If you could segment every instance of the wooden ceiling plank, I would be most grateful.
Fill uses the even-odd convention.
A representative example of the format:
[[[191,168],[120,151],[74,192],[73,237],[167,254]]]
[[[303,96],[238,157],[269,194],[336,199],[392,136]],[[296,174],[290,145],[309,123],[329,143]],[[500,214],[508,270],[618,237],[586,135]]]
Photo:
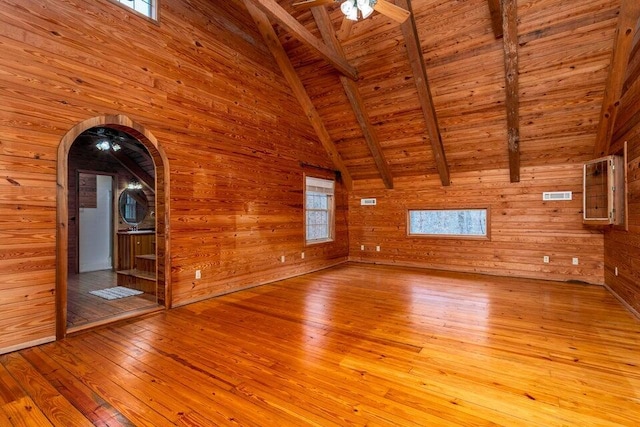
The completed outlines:
[[[396,4],[410,12],[410,17],[401,26],[405,41],[407,52],[412,69],[419,99],[425,121],[433,155],[442,185],[446,186],[450,185],[450,179],[449,168],[447,162],[433,102],[431,95],[419,37],[415,20],[410,0],[396,0]]]
[[[518,43],[517,20],[517,4],[516,0],[501,0],[502,17],[503,25],[503,39],[505,74],[505,78],[507,125],[507,132],[510,178],[511,183],[515,183],[520,181],[520,150],[519,107],[519,86]]]
[[[353,80],[357,80],[357,70],[344,59],[337,56],[324,44],[312,34],[299,22],[294,18],[274,0],[249,0],[252,4],[271,16],[281,25],[289,31],[298,40],[315,51],[338,71]]]
[[[109,150],[108,153],[116,160],[126,169],[132,174],[144,185],[150,190],[155,193],[155,179],[141,168],[140,166],[129,157],[121,151],[117,151]]]
[[[366,143],[373,157],[375,163],[386,188],[393,189],[393,176],[389,164],[385,157],[378,137],[374,127],[372,125],[360,92],[355,82],[350,80],[344,76],[340,76],[340,80],[362,131]],[[336,37],[335,31],[327,10],[322,7],[311,8],[311,10],[317,25],[326,45],[336,53],[337,55],[346,59],[344,51]]]
[[[491,20],[492,27],[495,38],[498,39],[503,37],[503,21],[502,17],[501,4],[500,0],[487,0],[489,8]]]
[[[245,5],[253,19],[267,46],[271,52],[285,78],[289,84],[294,95],[301,105],[320,141],[336,169],[340,172],[342,180],[348,190],[352,190],[353,184],[351,176],[333,142],[320,116],[312,102],[284,49],[279,40],[277,35],[265,13],[253,3],[253,0],[244,0]]]
[[[336,2],[336,0],[304,0],[293,3],[292,6],[299,9],[307,9],[323,5],[326,5],[331,4]]]
[[[618,107],[623,88],[626,71],[632,47],[636,27],[640,19],[640,0],[622,0],[612,55],[612,59],[602,104],[594,152],[595,158],[609,154]]]

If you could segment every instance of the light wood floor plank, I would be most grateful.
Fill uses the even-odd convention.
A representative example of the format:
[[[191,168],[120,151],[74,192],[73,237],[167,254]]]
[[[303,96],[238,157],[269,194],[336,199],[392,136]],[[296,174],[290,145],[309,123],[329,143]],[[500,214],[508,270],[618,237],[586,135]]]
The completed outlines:
[[[54,404],[41,401],[48,395],[60,404],[59,418],[69,411],[95,425],[204,426],[212,425],[281,426],[317,425],[406,426],[636,426],[640,416],[640,321],[629,313],[603,287],[352,263],[89,331],[58,342],[0,357],[0,398],[4,406],[0,413],[0,424],[32,415],[22,409],[33,404],[33,423],[52,418]]]

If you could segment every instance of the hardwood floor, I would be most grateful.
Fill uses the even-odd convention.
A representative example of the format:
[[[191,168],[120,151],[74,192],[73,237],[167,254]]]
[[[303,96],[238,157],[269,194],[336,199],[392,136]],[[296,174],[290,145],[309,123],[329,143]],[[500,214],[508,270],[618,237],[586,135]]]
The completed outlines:
[[[594,426],[637,425],[640,418],[640,321],[632,316],[603,287],[354,264],[346,265],[89,331],[55,343],[0,356],[0,425],[113,426],[307,425],[482,426]]]
[[[69,275],[67,282],[67,328],[71,328],[103,321],[131,312],[154,308],[158,306],[155,295],[149,293],[113,300],[109,300],[90,294],[91,291],[114,287],[118,286],[116,272],[109,270],[103,270],[72,275]]]

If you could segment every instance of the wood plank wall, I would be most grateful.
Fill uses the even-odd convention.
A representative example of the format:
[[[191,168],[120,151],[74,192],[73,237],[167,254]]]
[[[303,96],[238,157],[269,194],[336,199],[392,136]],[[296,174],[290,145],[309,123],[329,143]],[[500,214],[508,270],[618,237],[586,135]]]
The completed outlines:
[[[628,147],[627,200],[629,230],[625,231],[619,228],[610,228],[605,235],[605,283],[634,310],[640,314],[640,266],[637,262],[640,258],[640,77],[640,21],[634,38],[634,44],[628,66],[613,137],[610,153],[622,153],[625,141]],[[614,275],[616,266],[618,270],[618,276]]]
[[[509,184],[509,169],[502,169],[454,174],[450,187],[440,187],[437,175],[421,178],[398,179],[394,190],[385,190],[375,181],[358,181],[350,200],[350,260],[366,262],[415,266],[439,269],[565,281],[572,280],[603,284],[603,236],[601,230],[585,228],[582,224],[582,164],[524,167],[521,171],[521,183]],[[407,237],[407,209],[413,209],[457,208],[490,208],[490,240],[413,237]],[[572,201],[542,201],[542,191],[573,191]],[[377,198],[377,206],[360,206],[360,198]],[[572,257],[578,257],[579,265],[572,265]],[[545,255],[551,257],[548,264],[542,263]],[[375,251],[379,244],[380,252]]]
[[[123,114],[152,132],[169,158],[171,175],[170,221],[172,293],[175,306],[252,285],[302,273],[344,261],[348,253],[346,195],[339,185],[336,242],[304,248],[303,221],[303,173],[325,175],[330,163],[247,14],[235,4],[202,0],[162,1],[158,26],[107,0],[77,2],[22,0],[0,0],[0,203],[0,353],[55,337],[54,315],[56,206],[56,149],[62,137],[77,122],[107,114]],[[202,269],[202,280],[194,280],[194,270]],[[301,160],[320,169],[301,166]]]

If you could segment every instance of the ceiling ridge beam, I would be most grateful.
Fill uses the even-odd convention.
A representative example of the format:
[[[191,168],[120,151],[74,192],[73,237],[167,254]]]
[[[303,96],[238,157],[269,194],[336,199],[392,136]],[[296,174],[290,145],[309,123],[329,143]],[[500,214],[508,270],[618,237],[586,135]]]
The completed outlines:
[[[636,27],[640,19],[640,0],[622,0],[610,67],[604,94],[594,151],[595,158],[609,154],[614,130],[615,121],[624,84],[627,66],[632,48]]]
[[[509,162],[510,182],[515,183],[520,182],[520,140],[519,117],[519,69],[518,46],[517,11],[517,0],[501,0],[502,19],[503,29],[503,43],[504,55],[505,77],[507,136]]]
[[[362,97],[356,83],[350,80],[344,76],[340,76],[340,80],[362,131],[365,141],[372,155],[379,173],[387,189],[393,189],[393,176],[388,163],[385,157],[376,131],[372,124]],[[327,10],[323,7],[316,7],[311,9],[313,15],[319,30],[327,46],[337,55],[346,59],[344,51],[336,37],[336,34]]]
[[[254,0],[244,0],[245,5],[253,19],[267,46],[271,52],[285,78],[289,84],[294,95],[297,99],[315,131],[317,136],[332,162],[335,168],[340,172],[342,180],[348,190],[352,190],[353,184],[351,176],[333,142],[321,118],[304,87],[302,82],[296,72],[266,14],[252,2]]]
[[[415,19],[410,0],[396,0],[396,5],[402,7],[410,12],[410,17],[401,26],[405,41],[407,52],[412,69],[419,99],[425,121],[435,163],[443,186],[450,186],[450,176],[436,114],[430,90],[423,56]]]
[[[357,80],[358,77],[356,68],[349,64],[345,59],[338,56],[294,18],[274,0],[249,0],[250,3],[258,8],[263,12],[273,17],[276,21],[290,32],[298,40],[315,51],[338,71],[353,80]],[[247,0],[244,5],[248,5]]]

